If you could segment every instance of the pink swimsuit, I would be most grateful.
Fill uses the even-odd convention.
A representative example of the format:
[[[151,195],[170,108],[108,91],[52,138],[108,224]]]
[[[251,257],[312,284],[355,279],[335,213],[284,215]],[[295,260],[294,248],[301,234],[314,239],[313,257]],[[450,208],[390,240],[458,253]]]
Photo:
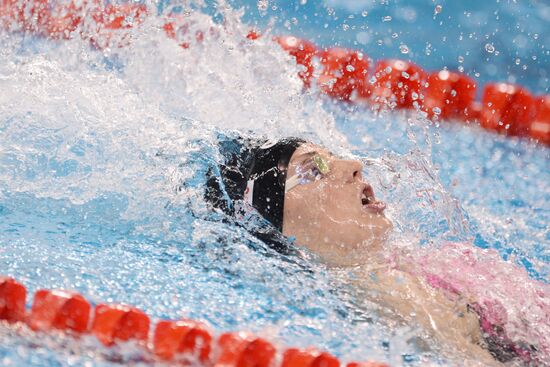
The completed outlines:
[[[422,275],[432,287],[441,289],[451,297],[463,296],[470,300],[476,300],[469,303],[469,308],[478,315],[489,352],[498,360],[504,362],[517,358],[532,365],[550,365],[550,286],[530,278],[525,270],[509,262],[505,262],[496,251],[477,248],[471,245],[458,243],[448,243],[437,249],[426,249],[413,255],[414,259],[406,260],[413,262],[418,270],[418,275]]]

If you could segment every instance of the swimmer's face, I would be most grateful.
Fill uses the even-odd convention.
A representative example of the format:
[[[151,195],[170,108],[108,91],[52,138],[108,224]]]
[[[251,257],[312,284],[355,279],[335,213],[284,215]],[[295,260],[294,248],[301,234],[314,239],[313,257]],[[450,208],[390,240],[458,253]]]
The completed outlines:
[[[340,266],[353,265],[368,261],[370,255],[380,249],[393,225],[384,215],[385,204],[375,199],[373,187],[362,178],[362,165],[359,161],[339,159],[321,147],[311,144],[303,144],[293,154],[289,163],[287,174],[287,186],[290,178],[301,173],[313,165],[316,154],[328,165],[328,171],[325,175],[315,170],[310,172],[308,178],[286,192],[284,205],[283,226],[283,235],[295,237],[298,245],[304,246],[322,257],[324,261],[331,265]]]

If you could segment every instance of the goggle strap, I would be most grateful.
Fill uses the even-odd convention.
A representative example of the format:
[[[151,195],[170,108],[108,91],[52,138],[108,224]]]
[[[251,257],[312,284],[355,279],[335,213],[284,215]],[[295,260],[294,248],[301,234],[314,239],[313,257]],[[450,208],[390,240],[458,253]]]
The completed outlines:
[[[255,180],[248,180],[247,183],[246,190],[245,188],[244,196],[243,198],[245,202],[251,205],[253,204],[253,196],[254,186]]]
[[[296,174],[289,178],[287,178],[285,185],[285,193],[300,184],[301,180],[301,179],[300,175]]]

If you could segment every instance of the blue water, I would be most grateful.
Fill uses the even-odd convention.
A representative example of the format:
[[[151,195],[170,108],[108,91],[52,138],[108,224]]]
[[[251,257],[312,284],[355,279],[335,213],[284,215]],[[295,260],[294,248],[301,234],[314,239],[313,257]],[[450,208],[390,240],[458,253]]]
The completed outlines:
[[[360,0],[354,1],[346,0],[308,1],[298,0],[270,0],[268,11],[260,11],[255,0],[233,2],[246,8],[245,18],[262,29],[274,22],[274,29],[281,33],[299,35],[310,40],[323,47],[340,46],[363,50],[371,59],[395,58],[408,59],[428,70],[439,70],[446,67],[451,70],[461,70],[482,84],[491,81],[501,81],[516,82],[526,86],[536,93],[548,93],[550,70],[550,9],[547,1],[522,1],[500,0],[477,1],[473,0],[456,1],[450,0]]]
[[[511,259],[537,279],[548,281],[550,232],[550,150],[525,140],[509,139],[453,122],[429,123],[412,114],[390,112],[377,116],[362,107],[333,105],[331,101],[303,91],[291,60],[268,40],[253,43],[241,40],[252,22],[263,28],[272,23],[273,33],[294,33],[327,45],[342,45],[364,49],[372,58],[407,57],[428,68],[462,67],[480,80],[507,80],[520,82],[538,93],[548,91],[549,6],[542,3],[421,1],[411,2],[331,1],[330,5],[312,0],[299,2],[268,1],[269,9],[258,11],[258,2],[234,2],[234,7],[245,6],[244,23],[231,11],[224,14],[230,33],[185,51],[166,39],[153,20],[135,33],[132,46],[97,53],[79,40],[61,43],[10,34],[0,34],[0,272],[24,282],[31,293],[42,287],[78,290],[92,302],[120,302],[136,305],[155,319],[187,316],[209,322],[215,331],[252,330],[282,346],[319,346],[346,361],[372,358],[398,365],[453,364],[453,356],[423,351],[405,341],[420,332],[378,318],[373,307],[363,301],[348,284],[345,271],[326,269],[311,254],[303,258],[278,255],[242,229],[207,211],[202,195],[205,170],[218,160],[213,136],[233,129],[278,137],[290,135],[305,136],[342,155],[352,155],[366,161],[365,175],[389,204],[388,213],[396,223],[395,240],[415,238],[416,246],[436,245],[446,240],[472,241],[478,246],[497,249],[504,259]],[[110,365],[109,353],[90,338],[77,343],[61,336],[41,337],[0,328],[0,365]],[[210,25],[211,7],[194,17],[198,25]],[[499,54],[486,52],[485,44],[492,43]],[[407,55],[399,51],[401,43],[409,48]],[[442,11],[434,17],[434,8],[442,4]],[[125,353],[137,352],[131,345]]]

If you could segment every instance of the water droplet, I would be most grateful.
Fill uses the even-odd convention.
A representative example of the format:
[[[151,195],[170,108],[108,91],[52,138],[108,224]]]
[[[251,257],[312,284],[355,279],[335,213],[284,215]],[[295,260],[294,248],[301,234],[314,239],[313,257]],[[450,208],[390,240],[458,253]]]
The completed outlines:
[[[393,33],[392,35],[392,39],[393,37],[394,39],[398,37],[398,34],[397,33]]]
[[[521,60],[518,58],[515,59],[515,64],[518,65],[521,63]]]
[[[458,56],[458,61],[459,63],[463,63],[464,61],[464,57],[462,56]]]
[[[385,72],[388,74],[392,72],[392,67],[388,66],[385,68]]]
[[[300,0],[300,4],[302,5],[306,5],[307,4],[307,0]]]
[[[434,11],[434,15],[436,15],[440,13],[441,13],[442,9],[442,6],[440,5],[436,5]]]
[[[355,68],[351,65],[347,65],[346,68],[347,71],[351,72],[355,71]]]
[[[403,44],[399,46],[400,52],[403,54],[407,54],[409,53],[409,49],[407,45]]]
[[[257,8],[261,15],[265,15],[269,6],[269,1],[267,0],[258,0],[257,3]]]
[[[412,92],[411,95],[411,96],[413,100],[417,100],[419,96],[418,95],[416,92]]]
[[[464,72],[464,66],[460,65],[458,68],[459,73],[460,72]]]
[[[383,23],[384,22],[388,22],[392,20],[392,17],[390,16],[386,16],[382,18]]]
[[[349,25],[347,24],[343,24],[342,27],[344,31],[350,30],[349,29]]]
[[[402,76],[406,79],[410,79],[410,74],[404,71],[402,72]]]
[[[368,16],[368,10],[367,12],[366,10],[362,12],[361,15],[364,17]]]
[[[456,97],[457,93],[456,90],[452,89],[454,90],[451,90],[451,96]]]
[[[441,109],[438,107],[434,107],[432,110],[435,115],[440,115],[441,113]]]
[[[492,44],[488,43],[485,46],[485,50],[490,53],[492,53],[495,51],[495,47]]]

